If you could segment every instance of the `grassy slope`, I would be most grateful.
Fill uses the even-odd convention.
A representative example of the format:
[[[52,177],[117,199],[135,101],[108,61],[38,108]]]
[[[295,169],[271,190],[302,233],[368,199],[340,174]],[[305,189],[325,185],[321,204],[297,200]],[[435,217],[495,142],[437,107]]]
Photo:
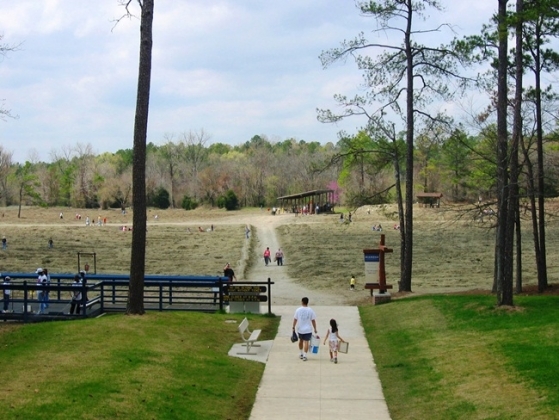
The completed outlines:
[[[400,300],[387,305],[361,307],[362,319],[377,366],[390,411],[394,419],[559,419],[559,397],[556,391],[559,384],[559,330],[556,326],[559,313],[559,297],[517,297],[518,308],[495,308],[493,296],[445,296],[441,295]]]
[[[35,324],[0,329],[0,347],[2,351],[1,373],[3,382],[0,393],[1,418],[66,419],[70,418],[93,419],[125,418],[144,419],[206,419],[247,418],[264,368],[263,364],[226,356],[233,342],[240,342],[236,324],[226,323],[228,319],[242,320],[243,315],[183,313],[149,313],[145,316],[135,317],[117,315],[82,321]],[[262,339],[269,339],[275,336],[279,319],[256,315],[249,318],[254,328],[264,328]]]

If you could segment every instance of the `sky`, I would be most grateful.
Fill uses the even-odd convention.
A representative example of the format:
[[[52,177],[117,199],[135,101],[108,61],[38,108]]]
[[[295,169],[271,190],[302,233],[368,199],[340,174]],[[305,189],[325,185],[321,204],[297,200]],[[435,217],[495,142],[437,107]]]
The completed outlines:
[[[257,134],[275,142],[291,138],[304,141],[337,142],[339,131],[354,133],[365,123],[357,118],[347,119],[337,124],[325,124],[317,121],[317,108],[337,110],[333,95],[357,93],[363,77],[351,60],[323,69],[319,57],[321,52],[339,46],[342,41],[352,39],[362,30],[368,37],[376,26],[373,18],[361,16],[352,0],[155,0],[151,92],[147,141],[159,145],[190,131],[203,131],[211,137],[208,143],[243,144]],[[139,51],[139,19],[125,19],[115,23],[125,13],[118,0],[0,0],[0,43],[20,46],[0,59],[0,105],[19,118],[0,120],[0,144],[5,151],[12,152],[14,161],[51,161],[53,155],[77,146],[90,144],[96,154],[132,148]],[[425,25],[431,26],[450,22],[458,35],[478,33],[497,8],[498,0],[440,0],[446,11],[442,14],[432,12]],[[383,32],[384,41],[391,42],[391,34]],[[436,35],[440,41],[451,33]],[[140,14],[135,0],[133,10]]]

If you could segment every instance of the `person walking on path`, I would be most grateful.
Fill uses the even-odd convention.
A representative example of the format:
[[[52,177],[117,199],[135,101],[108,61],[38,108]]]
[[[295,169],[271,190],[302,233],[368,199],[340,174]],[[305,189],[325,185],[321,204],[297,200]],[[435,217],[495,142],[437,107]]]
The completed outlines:
[[[9,309],[11,290],[7,288],[3,290],[3,313],[7,313]],[[11,284],[11,278],[8,276],[6,276],[3,283],[4,286],[10,286]]]
[[[337,323],[335,319],[330,319],[330,327],[327,332],[323,344],[326,344],[327,339],[329,341],[329,345],[330,361],[336,364],[338,363],[337,357],[338,355],[339,341],[344,342],[343,337],[339,336]]]
[[[283,266],[283,259],[284,255],[282,250],[279,248],[275,255],[275,258],[278,266]]]
[[[350,284],[350,290],[355,291],[355,285],[356,281],[354,275],[351,275]]]
[[[300,359],[307,362],[307,354],[309,349],[309,345],[312,335],[314,329],[314,334],[317,334],[316,315],[314,311],[308,306],[309,300],[307,297],[302,297],[302,306],[295,311],[293,322],[293,330],[298,332],[299,340]]]
[[[270,255],[271,255],[269,247],[267,247],[263,254],[265,262],[265,264],[267,267],[271,260],[270,259]]]

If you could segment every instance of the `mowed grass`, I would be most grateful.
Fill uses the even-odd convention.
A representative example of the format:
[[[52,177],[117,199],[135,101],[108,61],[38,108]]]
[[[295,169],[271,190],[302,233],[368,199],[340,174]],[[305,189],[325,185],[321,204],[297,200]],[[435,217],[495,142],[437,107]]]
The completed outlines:
[[[148,313],[143,316],[113,315],[73,322],[56,322],[16,326],[4,324],[0,329],[0,337],[2,385],[0,389],[0,419],[112,419],[117,418],[140,419],[248,419],[265,364],[227,356],[232,344],[240,341],[237,327],[244,315],[178,313]],[[276,335],[279,318],[252,314],[249,318],[252,327],[263,329],[261,339],[271,339]]]
[[[474,295],[464,296],[438,295],[399,300],[387,305],[361,307],[360,312],[370,347],[373,353],[392,419],[559,419],[559,329],[556,324],[559,314],[559,296],[518,296],[516,308],[494,308],[494,297]]]
[[[385,234],[385,244],[394,251],[385,255],[387,283],[394,286],[393,291],[397,291],[400,272],[400,232],[394,229],[394,214],[381,207],[372,207],[371,214],[367,214],[366,208],[361,208],[354,214],[352,223],[339,223],[339,215],[325,215],[298,217],[296,222],[279,227],[280,242],[285,251],[289,277],[312,288],[328,289],[351,296],[348,290],[349,280],[352,274],[356,275],[357,289],[362,289],[365,282],[364,273],[363,250],[378,248],[381,234]],[[477,289],[491,290],[493,281],[495,231],[491,226],[492,220],[482,223],[466,218],[459,219],[459,213],[447,210],[415,208],[412,283],[413,292],[430,293]],[[551,217],[546,226],[548,275],[551,282],[559,276],[559,220]],[[523,248],[523,284],[528,285],[537,283],[533,242],[528,222],[524,219],[522,240]],[[371,227],[380,223],[384,227],[382,232],[373,231]]]
[[[37,267],[49,268],[51,273],[77,273],[78,252],[96,253],[97,273],[130,273],[132,231],[121,231],[122,226],[131,227],[132,214],[123,215],[118,211],[112,210],[98,212],[109,219],[106,226],[91,225],[86,228],[84,218],[85,211],[81,211],[82,221],[77,221],[73,214],[67,214],[61,221],[58,216],[61,209],[33,209],[23,209],[24,218],[17,219],[15,210],[5,211],[6,216],[0,219],[0,234],[7,237],[8,249],[0,253],[0,272],[34,272]],[[187,212],[183,210],[170,210],[157,213],[159,217],[156,222],[151,211],[148,226],[146,248],[146,274],[222,275],[224,263],[229,262],[235,267],[240,259],[245,242],[244,225],[237,223],[216,225],[216,221],[229,217],[225,212],[212,211]],[[82,269],[86,262],[94,269],[93,256],[82,255],[81,260]],[[96,213],[90,212],[92,222],[97,222]],[[49,237],[53,240],[54,248],[48,249]],[[208,232],[211,224],[215,224],[214,231]],[[194,225],[193,219],[200,223]]]

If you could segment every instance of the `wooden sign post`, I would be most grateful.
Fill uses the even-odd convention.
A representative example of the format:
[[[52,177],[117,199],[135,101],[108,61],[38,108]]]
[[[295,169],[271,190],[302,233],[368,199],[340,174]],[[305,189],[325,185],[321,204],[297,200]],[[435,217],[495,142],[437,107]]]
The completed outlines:
[[[365,289],[369,289],[372,297],[373,304],[378,304],[390,301],[391,295],[386,291],[394,286],[386,284],[385,258],[385,254],[393,252],[393,250],[385,246],[385,235],[381,234],[380,243],[378,249],[363,249],[365,265],[366,280],[373,280],[365,284]],[[377,282],[373,281],[376,279],[370,277],[377,273],[378,273]],[[378,289],[378,292],[374,291]]]

